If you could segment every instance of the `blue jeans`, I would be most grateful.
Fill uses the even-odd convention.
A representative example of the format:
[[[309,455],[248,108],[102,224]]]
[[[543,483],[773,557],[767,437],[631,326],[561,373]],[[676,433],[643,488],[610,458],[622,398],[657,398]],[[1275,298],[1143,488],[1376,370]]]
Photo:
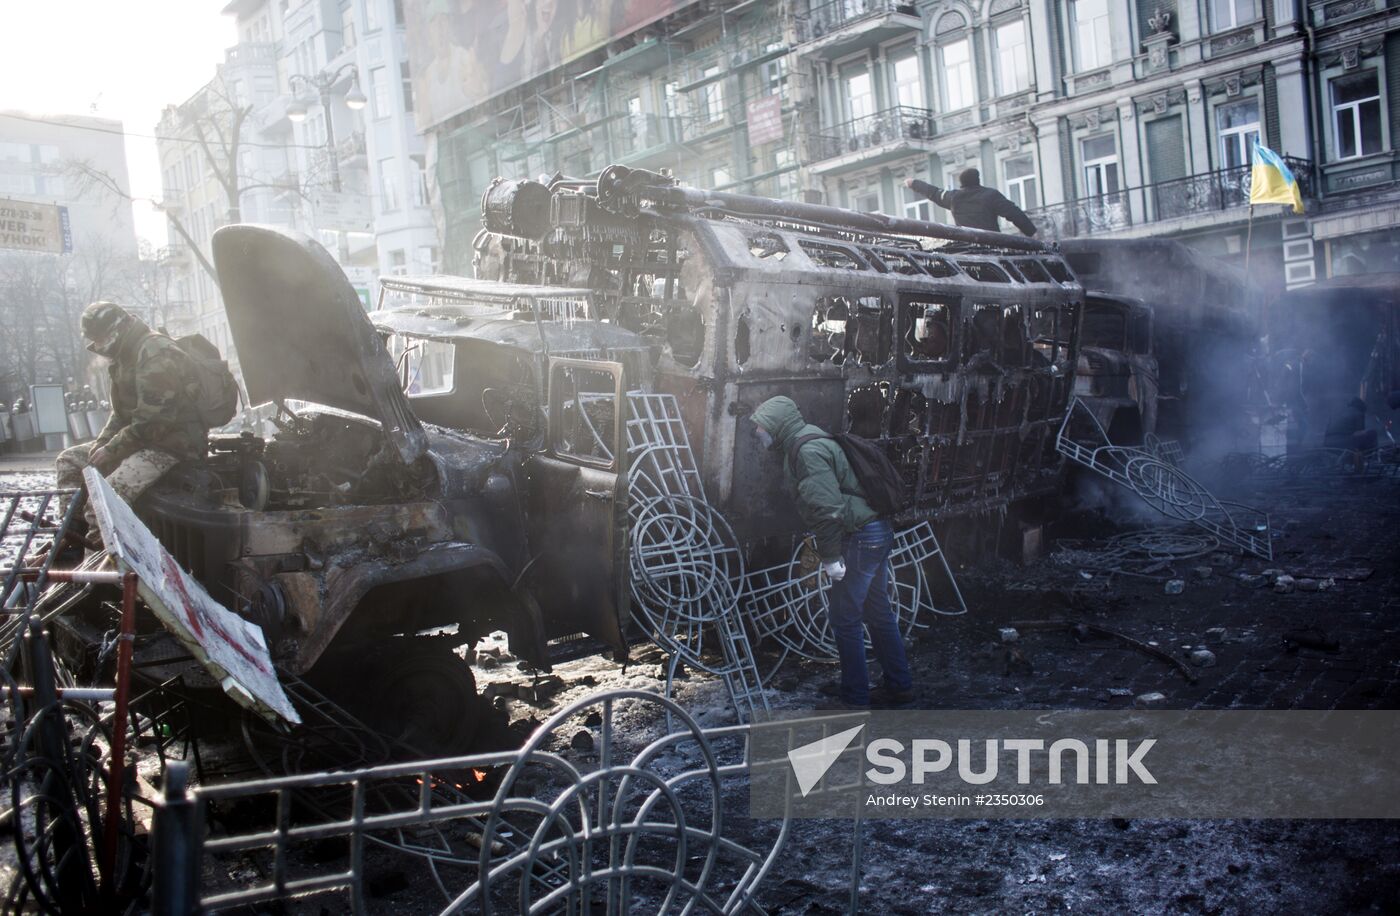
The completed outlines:
[[[843,702],[854,705],[868,705],[870,701],[868,673],[863,628],[868,630],[876,658],[882,668],[884,687],[893,690],[909,690],[912,686],[912,678],[896,616],[889,600],[887,563],[893,541],[893,528],[887,520],[876,519],[845,539],[842,553],[847,569],[845,577],[832,586],[829,598],[829,618],[839,655],[841,672],[840,695]]]

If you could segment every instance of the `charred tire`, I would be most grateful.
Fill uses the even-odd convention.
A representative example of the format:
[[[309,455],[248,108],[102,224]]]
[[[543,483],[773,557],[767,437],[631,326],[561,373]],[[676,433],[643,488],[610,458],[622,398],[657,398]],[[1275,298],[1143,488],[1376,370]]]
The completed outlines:
[[[389,638],[355,652],[339,651],[328,671],[316,671],[312,683],[410,756],[450,756],[473,752],[479,737],[489,732],[488,721],[495,711],[477,692],[471,667],[442,640]]]

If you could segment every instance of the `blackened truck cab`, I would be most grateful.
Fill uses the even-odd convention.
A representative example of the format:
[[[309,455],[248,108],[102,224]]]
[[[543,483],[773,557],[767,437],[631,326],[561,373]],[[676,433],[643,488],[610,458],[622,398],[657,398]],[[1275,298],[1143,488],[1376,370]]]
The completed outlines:
[[[751,565],[786,555],[798,523],[781,491],[781,465],[756,447],[745,417],[762,400],[779,393],[794,397],[812,423],[858,432],[883,444],[905,476],[910,505],[900,522],[1001,518],[1005,510],[1056,491],[1060,464],[1053,445],[1073,384],[1083,292],[1058,253],[1033,240],[821,207],[679,188],[662,176],[612,167],[596,181],[497,182],[487,193],[476,277],[385,278],[381,306],[368,315],[342,271],[320,244],[294,233],[244,224],[221,228],[212,242],[221,290],[251,403],[274,405],[268,434],[215,438],[209,459],[172,473],[140,509],[162,541],[216,596],[264,626],[279,662],[391,732],[444,751],[471,743],[475,697],[470,668],[451,650],[496,629],[508,632],[512,651],[544,669],[554,642],[585,635],[625,657],[629,614],[626,460],[627,391],[674,394],[710,500],[728,518]]]

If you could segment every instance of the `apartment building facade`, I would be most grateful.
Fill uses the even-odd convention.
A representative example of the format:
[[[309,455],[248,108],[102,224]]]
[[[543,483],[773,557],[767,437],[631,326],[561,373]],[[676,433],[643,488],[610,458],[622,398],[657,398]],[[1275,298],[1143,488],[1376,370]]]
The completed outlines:
[[[122,121],[91,116],[0,110],[0,198],[59,205],[68,208],[74,253],[99,245],[113,257],[135,260],[137,251]],[[105,177],[111,186],[85,180],[70,168],[79,162]]]
[[[903,187],[909,177],[955,187],[957,173],[971,166],[1030,212],[1047,238],[1171,236],[1227,260],[1242,262],[1249,247],[1253,274],[1267,285],[1300,285],[1338,273],[1398,269],[1394,228],[1400,218],[1400,8],[1395,0],[826,0],[772,4],[748,2],[671,4],[662,17],[535,76],[420,126],[432,132],[449,265],[468,265],[481,192],[493,177],[555,172],[588,178],[610,162],[670,168],[687,183],[941,220],[949,215]],[[1306,214],[1247,206],[1250,156],[1255,139],[1285,156],[1305,188]],[[409,0],[410,31],[431,30],[441,42],[448,20]]]
[[[208,267],[210,237],[217,228],[234,220],[290,227],[314,236],[339,260],[367,307],[375,300],[378,275],[435,269],[438,248],[423,179],[423,150],[412,121],[412,95],[405,78],[402,14],[397,0],[231,0],[222,11],[236,20],[238,43],[228,50],[213,79],[183,103],[168,107],[157,127],[165,204],[172,217],[169,251],[177,267],[171,328],[181,333],[202,333],[233,357],[221,302]],[[236,200],[230,200],[230,173],[238,175]],[[238,119],[236,150],[228,128]]]

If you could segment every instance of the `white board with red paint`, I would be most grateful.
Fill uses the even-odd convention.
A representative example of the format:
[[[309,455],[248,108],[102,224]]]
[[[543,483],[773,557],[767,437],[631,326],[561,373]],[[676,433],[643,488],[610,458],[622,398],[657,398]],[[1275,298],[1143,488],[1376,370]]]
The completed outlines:
[[[223,689],[236,701],[266,717],[300,724],[300,717],[280,685],[261,628],[223,607],[180,567],[149,530],[95,469],[89,467],[83,472],[105,547],[123,569],[137,573],[141,597],[165,626],[220,683]]]

